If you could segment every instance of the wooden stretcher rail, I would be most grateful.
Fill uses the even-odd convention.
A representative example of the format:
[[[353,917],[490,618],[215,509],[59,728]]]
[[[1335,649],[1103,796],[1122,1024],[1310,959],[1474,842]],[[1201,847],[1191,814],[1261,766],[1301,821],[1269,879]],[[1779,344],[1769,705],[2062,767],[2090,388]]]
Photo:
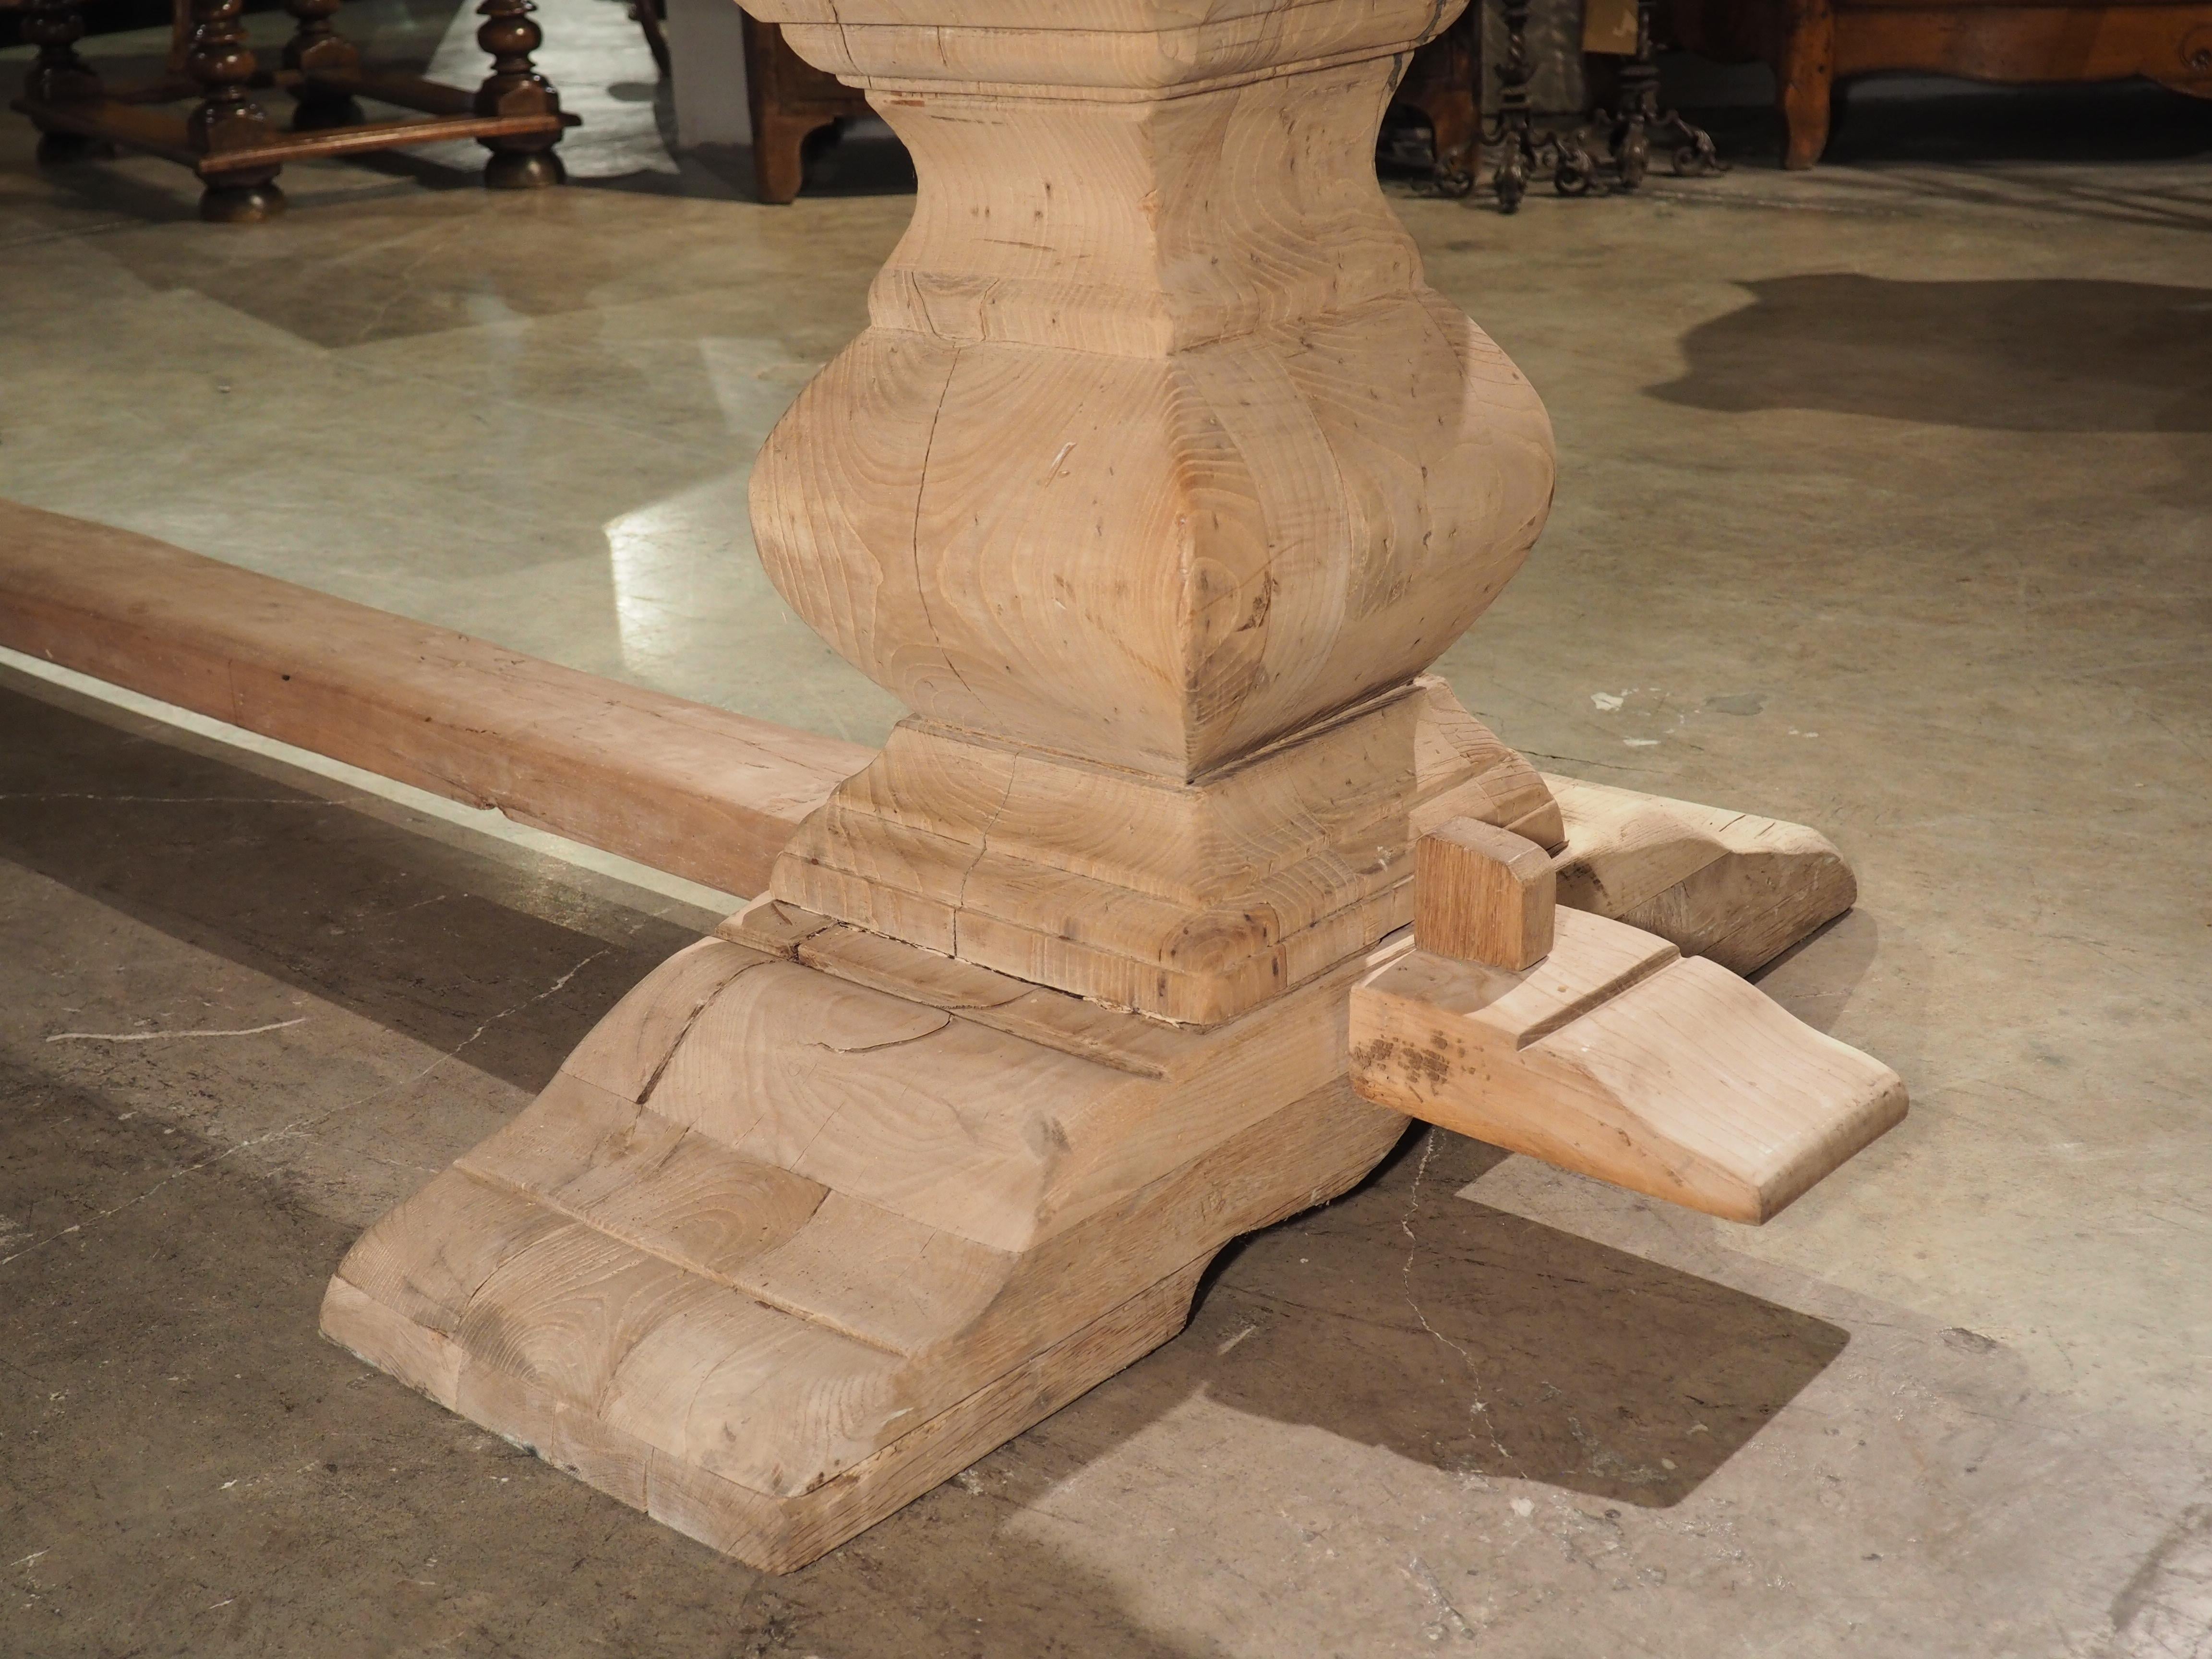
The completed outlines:
[[[352,125],[318,136],[311,147],[289,133],[281,143],[211,153],[196,159],[196,170],[203,178],[311,157],[325,158],[434,143],[557,131],[577,122],[575,118],[556,114],[490,117],[464,115]]]
[[[754,894],[799,821],[876,751],[591,676],[180,550],[148,537],[0,500],[0,644],[234,725],[732,892]]]

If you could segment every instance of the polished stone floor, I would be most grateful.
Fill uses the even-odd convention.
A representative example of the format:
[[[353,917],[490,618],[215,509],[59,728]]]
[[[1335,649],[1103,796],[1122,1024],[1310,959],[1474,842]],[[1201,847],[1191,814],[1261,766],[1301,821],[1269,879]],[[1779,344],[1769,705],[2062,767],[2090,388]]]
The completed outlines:
[[[1545,392],[1562,447],[1559,507],[1530,568],[1443,665],[1468,701],[1550,769],[1819,824],[1855,863],[1860,908],[1764,976],[1784,1003],[1905,1074],[1909,1121],[1763,1231],[1670,1212],[1453,1137],[1416,1138],[1363,1190],[1235,1251],[1177,1340],[812,1568],[769,1579],[707,1553],[427,1404],[315,1337],[319,1288],[353,1234],[526,1101],[601,1011],[712,915],[713,901],[100,701],[12,665],[0,694],[0,1654],[57,1655],[1351,1656],[2212,1656],[2212,111],[2148,91],[1863,100],[1829,167],[1656,184],[1638,200],[1532,201],[1520,216],[1400,193],[1434,282],[1489,328]],[[129,160],[39,175],[20,120],[0,122],[0,495],[106,521],[599,672],[869,742],[896,713],[786,611],[758,573],[743,510],[749,459],[784,404],[851,332],[910,198],[867,191],[868,157],[788,209],[747,201],[740,158],[670,160],[649,61],[613,0],[550,0],[548,65],[590,123],[571,140],[572,188],[520,198],[477,191],[465,153],[292,169],[287,218],[245,233],[199,226],[179,169]],[[372,0],[364,32],[465,75],[468,15],[435,0]]]

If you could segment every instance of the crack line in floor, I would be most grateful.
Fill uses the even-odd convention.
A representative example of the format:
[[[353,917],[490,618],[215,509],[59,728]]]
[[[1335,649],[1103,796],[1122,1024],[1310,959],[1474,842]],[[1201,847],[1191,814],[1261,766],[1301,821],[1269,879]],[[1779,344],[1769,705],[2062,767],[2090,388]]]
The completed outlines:
[[[493,1025],[556,994],[592,963],[608,954],[612,947],[603,947],[575,964],[542,992],[487,1018],[466,1038],[412,1075],[313,1117],[296,1120],[258,1135],[246,1138],[194,1163],[172,1171],[136,1196],[38,1240],[0,1259],[0,1267],[10,1264],[62,1238],[84,1231],[148,1200],[173,1182],[230,1158],[233,1154],[311,1131],[346,1112],[414,1087],[482,1037]]]

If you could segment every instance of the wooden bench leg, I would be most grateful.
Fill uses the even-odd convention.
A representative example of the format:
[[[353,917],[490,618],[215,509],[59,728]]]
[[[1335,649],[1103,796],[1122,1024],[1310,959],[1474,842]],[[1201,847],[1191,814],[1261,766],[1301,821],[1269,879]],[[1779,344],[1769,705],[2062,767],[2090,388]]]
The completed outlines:
[[[357,124],[366,118],[362,107],[351,95],[318,82],[318,76],[348,79],[359,76],[362,58],[358,47],[337,32],[332,21],[343,0],[286,0],[286,8],[298,26],[285,46],[282,59],[284,68],[301,75],[291,129],[300,132]]]
[[[1834,20],[1828,0],[1791,0],[1775,67],[1778,106],[1785,126],[1784,168],[1802,171],[1814,166],[1824,150],[1829,137],[1834,50]]]
[[[33,0],[22,16],[22,33],[39,50],[23,88],[23,102],[31,105],[99,100],[105,93],[97,74],[74,48],[86,29],[76,0]],[[33,112],[33,118],[41,133],[36,157],[41,164],[58,165],[81,160],[108,148],[92,137],[52,129]]]
[[[805,148],[807,139],[818,130],[835,124],[811,115],[792,118],[769,113],[756,118],[753,142],[757,193],[764,204],[787,204],[795,199],[805,183]]]
[[[558,112],[558,94],[535,68],[532,55],[543,43],[543,32],[530,15],[537,9],[531,0],[486,0],[477,45],[493,58],[492,71],[476,94],[476,109],[480,115],[532,115]],[[566,182],[565,168],[555,151],[562,133],[557,130],[550,132],[502,136],[478,140],[491,154],[483,173],[486,187],[498,189],[535,189]]]
[[[265,146],[276,136],[268,115],[246,90],[258,67],[240,20],[242,0],[195,0],[192,14],[196,26],[185,69],[204,95],[186,119],[186,131],[192,148],[205,156]],[[283,211],[286,198],[276,183],[279,165],[227,170],[208,179],[199,206],[200,218],[210,222],[252,223],[263,222]]]

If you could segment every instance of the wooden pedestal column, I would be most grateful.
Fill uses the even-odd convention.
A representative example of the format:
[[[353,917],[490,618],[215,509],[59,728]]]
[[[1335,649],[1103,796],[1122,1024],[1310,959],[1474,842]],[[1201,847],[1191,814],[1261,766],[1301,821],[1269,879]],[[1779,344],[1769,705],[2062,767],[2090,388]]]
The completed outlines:
[[[1553,477],[1548,422],[1531,386],[1486,336],[1424,282],[1416,250],[1376,186],[1372,139],[1406,54],[1457,9],[1425,3],[992,3],[940,6],[945,27],[908,26],[912,6],[790,7],[785,35],[797,50],[862,84],[913,153],[921,182],[914,222],[871,291],[872,326],[807,390],[768,442],[753,479],[762,556],[781,592],[835,647],[915,709],[878,759],[802,830],[775,869],[776,897],[967,961],[1179,1022],[1215,1024],[1255,1008],[1406,922],[1417,674],[1482,612],[1522,562],[1547,513]]]
[[[1460,8],[1407,0],[755,0],[800,54],[865,89],[913,151],[921,182],[913,225],[871,291],[871,326],[807,389],[771,437],[753,477],[757,539],[777,586],[829,641],[915,710],[884,751],[800,825],[759,902],[632,991],[522,1116],[370,1230],[330,1287],[325,1330],[378,1365],[672,1525],[764,1567],[796,1566],[860,1529],[1174,1334],[1204,1264],[1231,1237],[1342,1192],[1382,1158],[1406,1122],[1373,1043],[1361,1098],[1346,1079],[1354,986],[1400,965],[1383,937],[1412,920],[1414,834],[1468,817],[1558,851],[1567,836],[1546,782],[1419,674],[1495,598],[1540,532],[1553,490],[1550,429],[1535,393],[1484,334],[1433,291],[1374,180],[1375,130],[1405,58]],[[1710,864],[1741,873],[1761,856],[1718,833],[1648,891],[1636,862],[1596,854],[1568,874],[1625,905],[1654,903]],[[1825,902],[1832,852],[1795,843],[1777,856]],[[1808,912],[1789,880],[1758,877],[1759,904]],[[1772,930],[1723,918],[1713,937],[1747,951]]]

